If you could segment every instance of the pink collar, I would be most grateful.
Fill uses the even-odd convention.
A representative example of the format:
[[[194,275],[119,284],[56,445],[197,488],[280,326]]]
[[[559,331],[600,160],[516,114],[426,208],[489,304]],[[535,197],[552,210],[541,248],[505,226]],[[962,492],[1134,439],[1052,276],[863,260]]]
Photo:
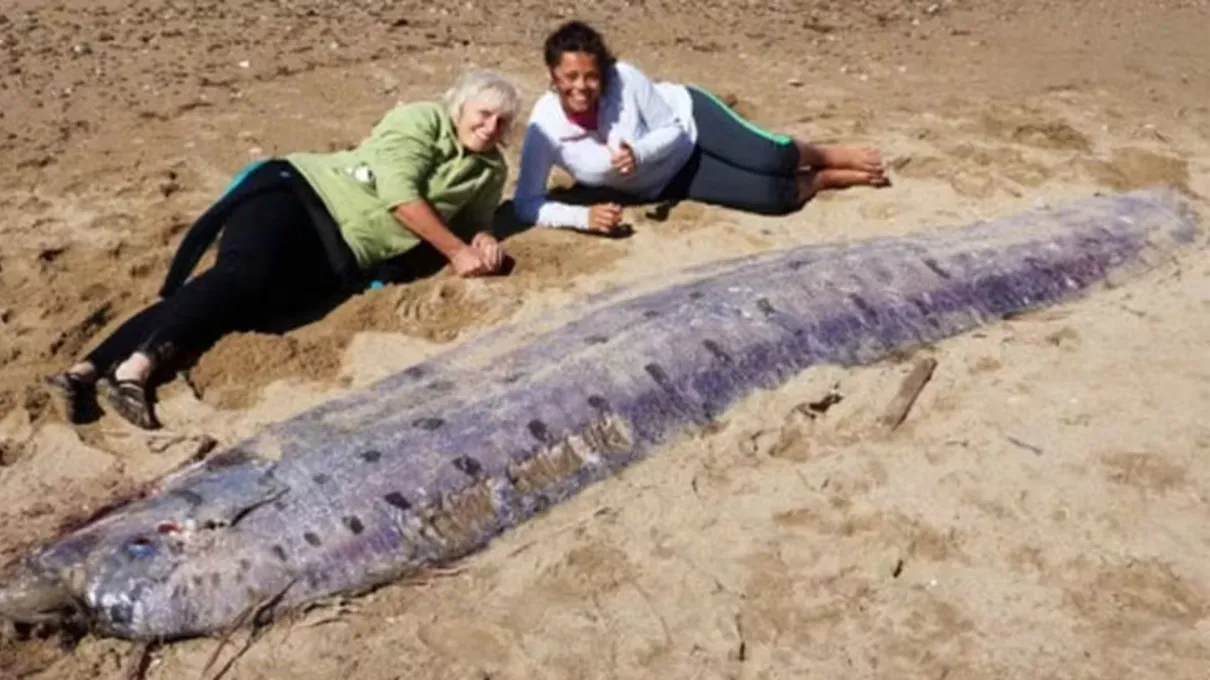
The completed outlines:
[[[568,120],[582,128],[589,131],[595,131],[599,123],[598,107],[594,107],[587,112],[576,114],[566,113]]]

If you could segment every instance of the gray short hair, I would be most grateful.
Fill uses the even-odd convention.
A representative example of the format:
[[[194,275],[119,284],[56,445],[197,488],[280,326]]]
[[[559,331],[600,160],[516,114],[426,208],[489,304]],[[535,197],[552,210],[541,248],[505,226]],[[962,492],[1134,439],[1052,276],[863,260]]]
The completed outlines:
[[[493,96],[495,110],[508,121],[507,128],[510,132],[521,112],[522,100],[520,89],[513,82],[497,72],[483,69],[474,69],[463,73],[445,94],[443,100],[450,117],[457,123],[461,115],[462,109],[466,102],[482,93],[487,92]]]

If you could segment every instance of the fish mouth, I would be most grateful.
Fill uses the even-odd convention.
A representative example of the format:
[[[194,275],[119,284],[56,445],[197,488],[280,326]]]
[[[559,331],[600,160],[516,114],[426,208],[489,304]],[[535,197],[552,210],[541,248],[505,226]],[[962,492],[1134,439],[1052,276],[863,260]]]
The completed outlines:
[[[8,620],[16,623],[37,624],[64,622],[75,617],[79,610],[77,600],[65,583],[44,573],[25,561],[16,561],[0,569],[0,620]]]

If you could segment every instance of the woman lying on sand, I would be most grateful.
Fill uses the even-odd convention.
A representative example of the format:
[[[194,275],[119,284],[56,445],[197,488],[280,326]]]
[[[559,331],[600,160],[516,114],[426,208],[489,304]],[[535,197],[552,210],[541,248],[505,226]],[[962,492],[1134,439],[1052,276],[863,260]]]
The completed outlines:
[[[615,203],[575,206],[549,200],[546,190],[550,167],[558,164],[582,186],[615,189],[635,198],[660,202],[688,199],[764,214],[784,214],[798,209],[819,191],[860,185],[881,186],[888,184],[880,154],[876,149],[846,146],[819,146],[786,136],[769,133],[738,116],[709,92],[696,86],[667,83],[654,84],[633,65],[615,60],[601,35],[583,22],[568,21],[546,39],[544,51],[552,88],[533,107],[523,144],[515,206],[518,219],[524,223],[610,233],[620,223],[623,208]]]
[[[477,276],[499,272],[505,257],[502,247],[489,231],[509,172],[498,147],[520,112],[520,94],[513,85],[494,73],[475,71],[462,76],[441,102],[403,103],[387,113],[355,150],[324,154],[296,153],[260,164],[238,180],[194,225],[179,246],[161,293],[162,299],[130,318],[79,363],[47,380],[61,398],[65,418],[78,423],[99,386],[113,410],[135,425],[148,429],[159,426],[147,399],[146,384],[156,366],[181,346],[211,341],[254,320],[335,292],[363,290],[369,269],[426,241],[447,258],[458,276]],[[215,266],[185,283],[191,271],[221,229]]]

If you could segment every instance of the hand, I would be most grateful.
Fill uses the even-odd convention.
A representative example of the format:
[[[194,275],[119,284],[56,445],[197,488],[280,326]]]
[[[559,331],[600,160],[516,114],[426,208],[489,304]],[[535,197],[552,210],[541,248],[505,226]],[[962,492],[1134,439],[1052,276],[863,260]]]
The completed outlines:
[[[632,174],[636,166],[637,161],[632,148],[625,140],[619,142],[619,148],[611,154],[611,166],[622,175],[627,175]]]
[[[505,251],[503,247],[497,239],[491,234],[487,232],[479,232],[473,237],[471,245],[480,252],[488,268],[488,273],[495,273],[499,272],[504,262]]]
[[[480,276],[490,273],[487,259],[479,249],[473,246],[462,246],[451,259],[451,264],[456,274],[462,278]]]
[[[620,224],[623,215],[622,206],[616,203],[604,203],[594,205],[590,208],[589,215],[589,223],[588,228],[593,231],[607,233],[611,232]]]

